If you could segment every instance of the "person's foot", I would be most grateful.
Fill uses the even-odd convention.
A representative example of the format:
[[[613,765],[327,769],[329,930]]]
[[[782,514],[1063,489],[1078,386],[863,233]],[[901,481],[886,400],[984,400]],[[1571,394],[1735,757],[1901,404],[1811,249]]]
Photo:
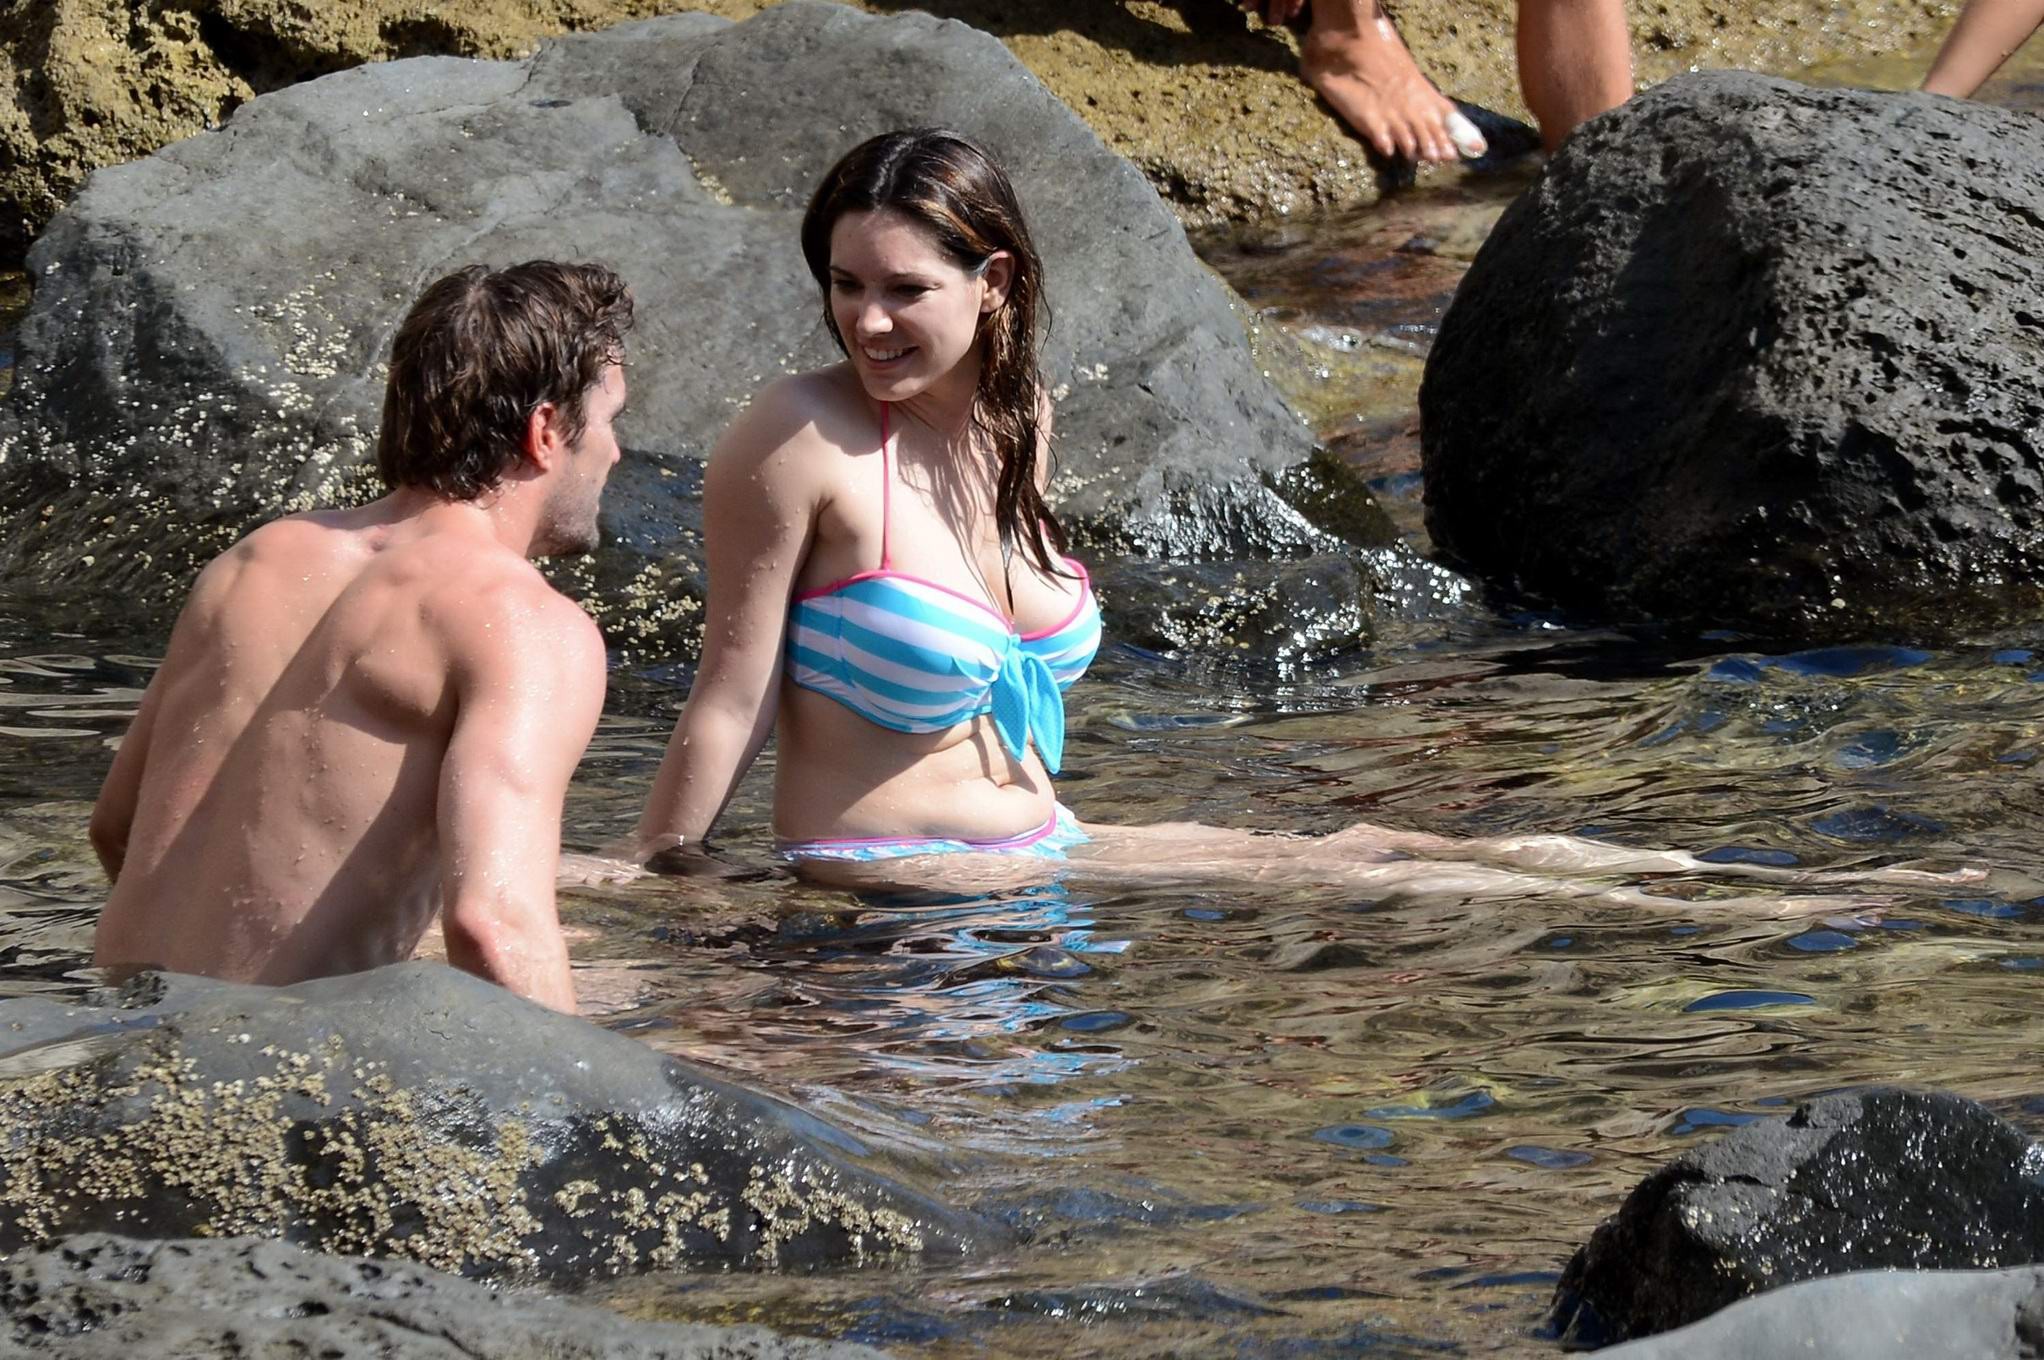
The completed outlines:
[[[1483,154],[1482,139],[1420,70],[1392,23],[1380,14],[1351,26],[1320,21],[1319,9],[1336,10],[1336,5],[1317,6],[1314,24],[1301,43],[1301,75],[1360,137],[1387,159],[1445,162]],[[1451,117],[1463,122],[1460,129],[1451,126]]]

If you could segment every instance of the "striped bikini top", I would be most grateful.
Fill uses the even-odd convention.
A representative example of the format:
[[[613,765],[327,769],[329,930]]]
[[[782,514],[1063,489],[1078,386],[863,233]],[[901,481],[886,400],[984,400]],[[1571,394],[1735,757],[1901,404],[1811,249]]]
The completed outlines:
[[[1101,617],[1083,565],[1064,559],[1079,579],[1079,598],[1067,618],[1049,629],[1021,633],[991,604],[936,583],[893,570],[887,544],[892,475],[888,406],[881,406],[882,542],[880,566],[797,595],[791,605],[786,655],[788,677],[797,685],[832,698],[882,728],[909,733],[934,733],[989,713],[1002,746],[1018,762],[1032,743],[1050,773],[1060,769],[1065,725],[1063,692],[1084,673],[1099,648]]]

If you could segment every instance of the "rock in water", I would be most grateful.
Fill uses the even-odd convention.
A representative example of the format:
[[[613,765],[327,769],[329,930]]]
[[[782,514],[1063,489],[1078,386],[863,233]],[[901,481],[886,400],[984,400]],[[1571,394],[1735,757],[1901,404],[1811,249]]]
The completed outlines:
[[[1974,1102],[1949,1094],[1880,1089],[1813,1100],[1785,1120],[1758,1121],[1681,1156],[1643,1181],[1572,1259],[1558,1287],[1551,1325],[1566,1340],[1595,1346],[1688,1325],[1746,1296],[1797,1281],[1872,1269],[1974,1270],[2044,1263],[2044,1159],[2023,1133]]]
[[[2044,123],[2033,116],[1934,96],[1817,88],[1737,72],[1677,77],[1583,127],[1500,222],[1461,285],[1432,349],[1421,394],[1428,527],[1437,546],[1481,576],[1548,600],[1608,617],[1736,627],[1788,639],[1939,638],[2037,615],[2044,572],[2044,313],[2033,280],[2044,251]]]
[[[274,989],[147,973],[105,1004],[73,1007],[34,997],[0,1003],[0,1252],[19,1252],[74,1233],[105,1231],[153,1237],[261,1235],[337,1254],[400,1256],[449,1272],[573,1279],[639,1269],[746,1265],[815,1266],[963,1254],[1000,1234],[861,1161],[874,1156],[860,1141],[802,1112],[439,964],[411,963]]]
[[[692,643],[700,597],[699,460],[735,412],[772,376],[836,359],[798,246],[798,218],[822,172],[855,143],[888,128],[942,123],[984,140],[1011,169],[1047,262],[1053,318],[1045,359],[1056,399],[1061,512],[1091,554],[1178,562],[1327,560],[1307,576],[1266,569],[1295,633],[1326,646],[1355,638],[1362,585],[1348,542],[1315,523],[1367,524],[1368,493],[1351,473],[1334,505],[1320,489],[1305,512],[1272,489],[1312,454],[1310,435],[1253,360],[1230,294],[1194,257],[1177,222],[1135,168],[1112,154],[989,35],[918,14],[889,19],[799,0],[738,24],[691,13],[560,40],[523,63],[421,58],[358,68],[249,101],[222,128],[97,175],[31,252],[34,306],[22,329],[16,384],[0,414],[0,574],[79,595],[171,605],[196,565],[264,516],[371,495],[383,356],[396,321],[425,282],[461,264],[549,257],[607,261],[631,282],[639,301],[627,454],[610,479],[603,554],[568,573],[615,639],[667,649]]]
[[[273,1241],[244,1239],[155,1241],[91,1234],[0,1264],[0,1294],[11,1355],[107,1360],[170,1356],[183,1360],[237,1360],[251,1356],[317,1356],[327,1360],[375,1360],[400,1354],[408,1360],[884,1360],[881,1353],[863,1346],[786,1338],[757,1326],[664,1325],[628,1320],[603,1309],[508,1293],[419,1267],[325,1256]]]
[[[2000,1271],[1871,1271],[1805,1282],[1742,1301],[1688,1327],[1600,1352],[1608,1360],[1781,1360],[1923,1360],[1933,1356],[1969,1360],[2034,1360],[2044,1348],[2044,1268],[2029,1267]]]

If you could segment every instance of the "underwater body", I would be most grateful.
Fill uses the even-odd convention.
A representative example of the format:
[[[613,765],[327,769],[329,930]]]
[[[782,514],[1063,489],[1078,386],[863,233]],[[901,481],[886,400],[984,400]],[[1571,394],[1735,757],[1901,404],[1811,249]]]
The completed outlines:
[[[1661,912],[1564,901],[1383,903],[1301,886],[1089,887],[1084,877],[1003,895],[860,897],[796,884],[770,855],[765,767],[741,789],[709,872],[659,888],[584,889],[563,901],[582,991],[603,1025],[781,1093],[867,1136],[949,1199],[1030,1230],[1029,1244],[959,1265],[825,1274],[648,1275],[594,1291],[634,1316],[755,1321],[926,1356],[1551,1354],[1534,1332],[1564,1259],[1641,1175],[1693,1142],[1819,1093],[1886,1081],[1940,1086],[2044,1131],[2036,989],[2044,978],[2044,874],[2036,764],[2044,749],[2044,624],[1960,647],[1845,646],[1781,653],[1720,637],[1625,636],[1534,611],[1477,606],[1386,631],[1368,651],[1282,669],[1111,647],[1073,696],[1063,796],[1084,818],[1118,823],[1179,819],[1311,834],[1363,819],[1462,835],[1558,830],[1766,863],[1829,866],[1913,860],[1991,868],[1988,884],[1819,914],[1764,916],[1672,884]],[[1289,379],[1410,535],[1419,535],[1410,389],[1458,257],[1397,246],[1479,232],[1522,180],[1425,190],[1346,219],[1212,238],[1205,254],[1263,315],[1327,361]],[[101,882],[84,837],[89,804],[163,640],[78,633],[48,604],[0,600],[1,993],[81,995]],[[570,798],[567,842],[594,847],[636,815],[689,676],[685,668],[624,665]],[[2036,102],[2018,70],[2001,97]]]

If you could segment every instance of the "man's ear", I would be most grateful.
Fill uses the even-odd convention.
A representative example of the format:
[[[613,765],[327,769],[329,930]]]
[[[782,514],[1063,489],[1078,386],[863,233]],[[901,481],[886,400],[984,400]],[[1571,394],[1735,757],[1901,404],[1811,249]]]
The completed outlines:
[[[522,450],[526,460],[535,471],[543,473],[552,469],[564,451],[565,443],[561,436],[559,408],[553,402],[541,402],[528,416]]]
[[[1014,258],[1010,252],[1003,250],[991,254],[982,266],[981,280],[985,287],[980,309],[983,314],[995,312],[1005,305],[1014,277]]]

